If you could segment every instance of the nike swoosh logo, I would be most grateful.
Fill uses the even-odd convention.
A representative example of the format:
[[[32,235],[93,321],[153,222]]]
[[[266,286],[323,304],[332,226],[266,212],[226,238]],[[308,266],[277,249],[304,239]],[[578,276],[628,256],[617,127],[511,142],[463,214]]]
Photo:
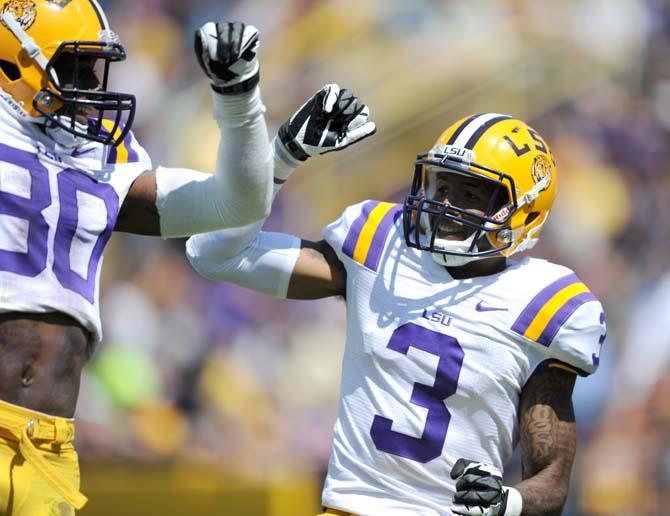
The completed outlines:
[[[508,308],[485,306],[482,302],[480,300],[476,306],[476,310],[479,312],[502,311],[508,311]]]
[[[72,153],[72,157],[79,157],[87,154],[96,150],[97,149],[93,148],[88,150],[82,151],[76,151],[76,150]]]

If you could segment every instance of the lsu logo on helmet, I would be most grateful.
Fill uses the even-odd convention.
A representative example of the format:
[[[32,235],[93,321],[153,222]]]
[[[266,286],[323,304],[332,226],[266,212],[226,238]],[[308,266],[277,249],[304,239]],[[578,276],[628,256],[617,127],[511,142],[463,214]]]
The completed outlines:
[[[1,13],[3,14],[7,13],[11,13],[24,30],[28,30],[34,23],[36,19],[36,6],[34,0],[9,0],[3,5]],[[6,26],[4,21],[1,22]]]
[[[539,183],[549,176],[549,180],[551,180],[551,165],[548,159],[545,155],[539,155],[534,158],[531,173],[535,183]]]

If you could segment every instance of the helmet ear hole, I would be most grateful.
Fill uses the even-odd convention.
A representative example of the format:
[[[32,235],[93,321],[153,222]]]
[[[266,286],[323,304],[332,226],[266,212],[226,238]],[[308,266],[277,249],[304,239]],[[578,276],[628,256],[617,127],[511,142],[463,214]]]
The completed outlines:
[[[530,225],[535,219],[540,216],[540,212],[531,212],[526,218],[524,224],[526,226]]]
[[[12,82],[20,79],[21,75],[18,67],[14,64],[8,61],[0,60],[0,71]]]

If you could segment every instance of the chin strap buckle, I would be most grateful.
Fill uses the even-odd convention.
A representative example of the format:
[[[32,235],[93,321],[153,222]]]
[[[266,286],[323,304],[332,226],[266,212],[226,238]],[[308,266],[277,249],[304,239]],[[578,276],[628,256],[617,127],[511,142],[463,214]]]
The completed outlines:
[[[524,205],[532,203],[539,195],[543,191],[549,186],[552,177],[548,174],[537,183],[534,187],[521,197],[518,203],[519,208]]]

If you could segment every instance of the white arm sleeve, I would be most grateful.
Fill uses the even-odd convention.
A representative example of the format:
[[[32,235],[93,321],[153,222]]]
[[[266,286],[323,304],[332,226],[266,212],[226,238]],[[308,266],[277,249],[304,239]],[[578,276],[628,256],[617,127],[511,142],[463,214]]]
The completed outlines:
[[[197,235],[188,240],[186,246],[186,254],[194,269],[201,275],[211,280],[224,281],[252,290],[281,298],[286,298],[291,277],[300,252],[301,240],[291,235],[276,233],[258,232],[260,222],[246,227]]]
[[[236,95],[220,95],[213,92],[215,118],[221,130],[221,136],[215,173],[211,175],[187,169],[174,169],[159,167],[156,172],[157,192],[156,204],[160,217],[161,233],[162,237],[180,237],[219,229],[244,226],[266,217],[270,211],[273,185],[273,150],[269,141],[264,115],[265,108],[260,98],[260,91],[257,86],[252,92]]]

